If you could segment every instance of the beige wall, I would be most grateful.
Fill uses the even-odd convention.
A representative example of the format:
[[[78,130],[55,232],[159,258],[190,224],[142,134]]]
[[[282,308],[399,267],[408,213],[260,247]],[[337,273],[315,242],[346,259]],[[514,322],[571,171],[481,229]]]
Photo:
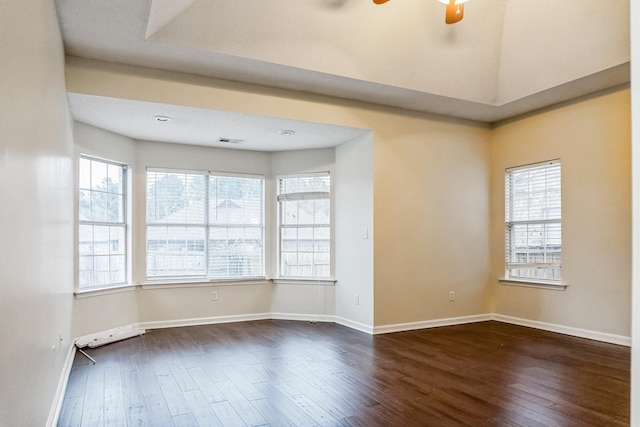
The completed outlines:
[[[71,309],[73,286],[73,198],[71,125],[65,92],[63,51],[53,1],[28,0],[19,2],[0,2],[0,144],[0,233],[2,240],[0,247],[0,380],[0,426],[43,426],[55,413],[52,407],[63,369],[72,344]]]
[[[499,314],[604,333],[625,336],[630,336],[631,224],[630,194],[631,172],[629,89],[621,89],[580,100],[497,126],[492,132],[491,169],[491,207],[492,213],[491,234],[493,311]],[[504,276],[504,168],[547,160],[561,158],[562,170],[563,249],[562,278],[569,286],[565,291],[545,290],[497,284],[497,279]]]
[[[374,190],[375,252],[375,326],[475,315],[487,313],[489,308],[489,231],[489,130],[481,126],[465,125],[436,118],[413,118],[409,116],[399,120],[389,121],[375,136]],[[455,302],[448,302],[449,291],[455,291]]]
[[[638,346],[640,339],[640,202],[640,84],[636,84],[640,81],[640,4],[636,1],[630,1],[631,12],[630,14],[631,26],[631,77],[632,83],[631,87],[632,119],[632,161],[633,215],[632,222],[633,226],[632,247],[633,260],[632,265],[633,276],[632,281],[632,343],[633,341],[631,368],[631,426],[640,425],[640,350]]]

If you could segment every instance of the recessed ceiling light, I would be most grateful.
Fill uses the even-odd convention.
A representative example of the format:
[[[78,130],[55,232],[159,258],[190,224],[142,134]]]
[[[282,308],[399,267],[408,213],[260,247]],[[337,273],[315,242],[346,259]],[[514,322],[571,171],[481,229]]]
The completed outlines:
[[[168,122],[172,120],[172,118],[167,116],[154,116],[154,119],[158,122],[164,122],[162,123]]]
[[[295,131],[291,130],[280,130],[279,133],[281,135],[291,135],[295,134]]]

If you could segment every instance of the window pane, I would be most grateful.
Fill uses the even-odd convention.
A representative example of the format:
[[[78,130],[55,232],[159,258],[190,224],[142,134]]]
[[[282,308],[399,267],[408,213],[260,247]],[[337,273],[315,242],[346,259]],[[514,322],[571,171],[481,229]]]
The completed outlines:
[[[509,199],[506,205],[507,221],[517,221],[559,219],[561,214],[561,194],[560,163],[556,163],[548,165],[539,166],[507,172],[506,183]]]
[[[109,256],[94,256],[94,285],[100,286],[101,285],[105,285],[110,283],[109,260]]]
[[[94,226],[94,254],[109,254],[110,250],[110,243],[109,228],[111,227],[105,226]]]
[[[229,274],[229,254],[230,240],[228,234],[228,229],[223,227],[210,228],[209,241],[209,276],[214,277],[227,277]]]
[[[79,225],[79,252],[80,256],[93,255],[93,225]]]
[[[329,277],[330,273],[330,257],[328,251],[323,253],[315,253],[314,258],[314,275],[318,277]]]
[[[79,248],[79,287],[81,288],[123,283],[126,281],[126,228],[124,215],[125,209],[125,169],[124,165],[109,163],[100,160],[81,157],[79,163],[79,207],[78,218],[80,223],[78,236]],[[115,268],[112,259],[120,260]],[[102,223],[105,225],[97,225],[93,223]],[[111,255],[117,255],[116,259]]]
[[[210,242],[209,277],[216,278],[243,277],[255,277],[263,275],[262,228],[226,227],[212,227],[210,231]]]
[[[79,221],[92,221],[91,198],[91,192],[88,190],[80,190],[79,195]]]
[[[327,227],[323,227],[319,228],[314,228],[314,252],[321,252],[330,253],[330,229]]]
[[[546,162],[546,163],[509,171],[505,174],[506,201],[505,205],[506,223],[506,255],[508,277],[555,280],[560,280],[561,260],[561,171],[559,162]]]
[[[313,238],[314,234],[313,232],[314,228],[298,228],[298,252],[313,252],[314,242]]]
[[[210,176],[209,181],[209,204],[210,208],[209,221],[212,224],[262,224],[263,179],[259,178],[219,176]]]
[[[314,224],[315,209],[314,208],[314,200],[305,200],[296,202],[298,206],[298,213],[299,217],[298,222],[300,224]]]
[[[147,231],[147,276],[153,277],[164,276],[196,276],[205,275],[206,271],[205,232],[205,227],[165,226],[148,226]]]
[[[91,189],[91,160],[84,158],[80,158],[79,165],[79,189]]]
[[[106,195],[107,207],[107,213],[108,217],[106,221],[114,223],[123,222],[123,216],[124,218],[123,209],[123,196],[118,194],[110,193]]]
[[[298,275],[302,277],[313,277],[313,253],[302,253],[298,252],[298,265],[297,267],[298,271]]]
[[[92,160],[91,163],[91,189],[96,190],[104,190],[107,182],[107,164],[103,162]]]
[[[149,277],[176,276],[205,276],[211,278],[226,278],[264,275],[263,248],[263,193],[264,179],[260,177],[215,176],[197,172],[192,173],[164,172],[149,171],[147,175],[147,252]],[[166,234],[176,234],[180,231],[198,230],[198,235],[187,239]],[[169,227],[159,227],[160,224],[175,224]],[[192,224],[192,227],[178,227]]]
[[[117,227],[113,226],[109,228],[110,238],[110,253],[124,255],[126,252],[125,229],[124,227]]]
[[[297,253],[281,253],[281,274],[284,276],[299,276],[298,271],[298,257]]]
[[[297,228],[283,228],[281,231],[281,251],[286,252],[293,252],[297,251],[298,245],[298,239],[297,235],[298,231]]]
[[[299,222],[298,205],[298,201],[285,201],[281,203],[281,218],[282,224],[289,225],[298,224]]]
[[[281,178],[278,185],[279,194],[280,222],[280,275],[284,277],[331,277],[330,253],[331,249],[330,234],[330,176],[322,175],[303,177]]]
[[[147,223],[152,224],[205,224],[205,175],[197,174],[173,173],[147,172]]]
[[[323,199],[321,200],[314,200],[314,224],[330,224],[330,199]]]
[[[109,279],[110,283],[123,283],[126,281],[125,274],[126,269],[125,268],[126,262],[125,255],[112,255],[110,258],[110,277]]]
[[[108,178],[109,182],[113,185],[115,191],[122,195],[122,192],[118,190],[123,187],[123,168],[117,165],[109,164],[108,167]]]
[[[107,222],[108,218],[107,203],[107,198],[106,193],[95,191],[91,191],[90,195],[91,199],[91,220],[98,222]]]
[[[93,256],[80,256],[79,261],[79,288],[85,288],[93,285],[94,281],[94,275]]]

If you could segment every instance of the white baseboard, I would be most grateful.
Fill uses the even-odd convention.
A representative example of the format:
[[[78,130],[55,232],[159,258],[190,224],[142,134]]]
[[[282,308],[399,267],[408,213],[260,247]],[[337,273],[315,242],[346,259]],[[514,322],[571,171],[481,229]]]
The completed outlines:
[[[374,331],[373,326],[354,321],[343,317],[335,316],[335,323],[363,332],[368,334],[373,335]]]
[[[436,327],[449,326],[493,320],[491,314],[484,314],[482,315],[475,315],[458,317],[423,321],[388,325],[377,326],[373,328],[373,334],[381,334],[414,330],[432,328]]]
[[[223,316],[143,322],[122,327],[118,329],[156,329],[226,323],[273,319],[316,322],[332,322],[363,332],[373,335],[464,324],[480,322],[493,320],[506,323],[538,329],[625,346],[631,346],[631,337],[617,335],[531,320],[519,318],[498,314],[484,314],[405,323],[385,325],[375,327],[338,316],[330,315],[321,315],[294,313],[258,313],[254,314]],[[92,336],[99,335],[109,331],[90,335]],[[87,339],[88,336],[79,338],[77,340]]]
[[[318,322],[328,322],[335,323],[335,316],[331,315],[300,314],[296,313],[271,313],[270,318],[276,320],[291,320],[295,321]]]
[[[494,320],[506,323],[554,332],[577,337],[590,339],[598,341],[630,347],[631,345],[631,338],[624,336],[588,330],[560,325],[530,320],[497,314],[492,314],[493,321]]]
[[[142,322],[138,324],[138,327],[145,329],[159,329],[176,327],[195,326],[214,324],[261,320],[267,320],[272,318],[270,313],[259,313],[255,314],[235,315],[184,319],[157,321]]]
[[[76,352],[76,345],[71,345],[68,352],[63,366],[54,398],[50,411],[46,425],[48,427],[57,427],[58,422],[70,374]]]

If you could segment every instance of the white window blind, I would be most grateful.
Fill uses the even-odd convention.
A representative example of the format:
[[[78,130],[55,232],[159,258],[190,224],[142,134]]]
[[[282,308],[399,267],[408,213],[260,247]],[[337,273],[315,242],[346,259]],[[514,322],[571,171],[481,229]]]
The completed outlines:
[[[147,278],[200,278],[217,279],[259,277],[264,276],[264,264],[263,241],[264,236],[263,217],[264,181],[263,177],[219,175],[196,171],[177,171],[148,169],[147,174]]]
[[[255,277],[264,276],[264,229],[263,225],[264,209],[263,195],[264,191],[264,182],[262,178],[235,176],[212,176],[209,179],[209,276],[213,278],[238,277]]]
[[[505,206],[506,232],[505,245],[507,278],[533,279],[557,281],[561,280],[561,227],[561,164],[559,160],[545,162],[506,170],[505,178],[506,200]]]
[[[82,156],[79,162],[79,211],[78,215],[79,225],[78,241],[79,247],[79,277],[78,286],[80,290],[98,287],[126,284],[127,247],[126,236],[126,166],[113,162]]]
[[[318,278],[327,278],[331,276],[330,201],[330,177],[328,173],[324,173],[305,176],[283,177],[278,180],[279,224],[280,243],[279,248],[279,273],[281,277]]]
[[[147,276],[151,278],[164,277],[194,277],[206,275],[206,193],[207,174],[194,172],[147,170],[147,219],[146,258]]]

